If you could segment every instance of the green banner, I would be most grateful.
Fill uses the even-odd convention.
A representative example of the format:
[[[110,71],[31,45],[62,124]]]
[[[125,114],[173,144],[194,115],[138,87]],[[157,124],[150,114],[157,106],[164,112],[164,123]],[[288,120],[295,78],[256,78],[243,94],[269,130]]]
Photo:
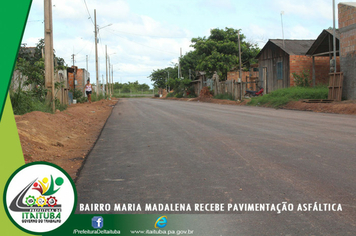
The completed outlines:
[[[19,47],[21,43],[24,30],[28,16],[32,0],[22,0],[20,1],[2,1],[0,9],[0,20],[2,23],[2,36],[0,40],[2,47],[2,54],[0,58],[0,63],[2,70],[3,75],[0,81],[0,122],[3,112],[7,91],[8,91]]]
[[[21,43],[24,30],[28,16],[32,0],[22,0],[20,1],[2,1],[0,9],[0,19],[2,23],[2,36],[0,40],[2,47],[2,53],[0,59],[1,66],[3,75],[0,79],[0,148],[1,152],[0,183],[0,193],[1,203],[3,202],[3,194],[4,186],[8,178],[16,169],[24,164],[23,156],[19,138],[8,92],[13,71],[19,47]],[[13,225],[5,213],[4,206],[0,203],[0,219],[2,227],[1,235],[28,235]]]

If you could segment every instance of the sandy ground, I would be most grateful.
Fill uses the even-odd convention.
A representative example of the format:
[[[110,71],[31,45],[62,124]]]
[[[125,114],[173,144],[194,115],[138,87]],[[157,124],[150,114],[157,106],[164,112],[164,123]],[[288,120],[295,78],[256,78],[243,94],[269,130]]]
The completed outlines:
[[[33,112],[20,116],[15,116],[18,131],[25,160],[26,163],[37,161],[44,161],[56,164],[66,170],[71,177],[75,180],[85,158],[95,143],[99,135],[117,100],[103,100],[97,102],[71,105],[68,109],[62,112],[57,111],[56,114],[52,114],[40,112]]]

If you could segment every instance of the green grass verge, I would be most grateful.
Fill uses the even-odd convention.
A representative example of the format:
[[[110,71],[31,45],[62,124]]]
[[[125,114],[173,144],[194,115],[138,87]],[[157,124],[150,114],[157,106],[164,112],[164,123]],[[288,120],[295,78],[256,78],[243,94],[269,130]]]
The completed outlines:
[[[266,106],[278,108],[283,106],[292,101],[297,101],[301,99],[328,99],[328,87],[324,86],[314,88],[298,87],[292,87],[278,90],[274,91],[269,94],[258,97],[252,98],[250,102],[246,105],[257,106]]]
[[[214,96],[215,99],[230,100],[235,100],[233,96],[229,94],[219,94]]]

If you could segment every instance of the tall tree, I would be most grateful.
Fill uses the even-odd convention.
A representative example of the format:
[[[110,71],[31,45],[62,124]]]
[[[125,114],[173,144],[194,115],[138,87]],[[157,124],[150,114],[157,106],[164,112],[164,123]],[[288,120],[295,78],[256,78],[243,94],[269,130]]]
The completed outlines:
[[[201,56],[198,55],[196,51],[191,51],[187,53],[181,58],[180,63],[182,72],[182,76],[185,78],[189,78],[189,70],[191,70],[191,79],[193,80],[195,76],[194,71],[198,70],[197,69],[198,64],[201,57]]]
[[[197,56],[200,57],[196,69],[204,71],[211,75],[216,70],[222,79],[227,79],[227,73],[232,69],[237,67],[239,63],[238,54],[238,30],[232,28],[218,29],[219,28],[210,30],[210,35],[208,38],[204,37],[193,38],[191,42]],[[247,42],[244,34],[240,34],[242,57],[242,64],[245,69],[249,69],[250,65],[256,62],[255,57],[259,52],[260,50],[257,45]]]
[[[177,65],[173,65],[173,67],[168,67],[164,69],[160,69],[154,70],[148,78],[150,78],[153,82],[155,87],[160,88],[166,88],[167,83],[168,79],[168,76],[169,74],[169,78],[177,78],[178,76],[178,67]]]

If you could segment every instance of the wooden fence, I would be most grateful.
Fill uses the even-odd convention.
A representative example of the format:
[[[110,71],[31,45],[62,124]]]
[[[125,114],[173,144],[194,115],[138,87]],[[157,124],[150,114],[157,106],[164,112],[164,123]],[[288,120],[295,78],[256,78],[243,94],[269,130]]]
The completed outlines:
[[[337,72],[339,73],[330,73],[329,76],[329,92],[328,99],[330,100],[341,101],[342,97],[342,93],[343,77],[343,73],[341,72]]]
[[[242,99],[246,91],[247,83],[245,82],[238,82],[234,80],[226,80],[228,81],[215,82],[213,88],[214,92],[214,96],[215,95],[225,94],[232,95],[235,100],[238,100]]]

